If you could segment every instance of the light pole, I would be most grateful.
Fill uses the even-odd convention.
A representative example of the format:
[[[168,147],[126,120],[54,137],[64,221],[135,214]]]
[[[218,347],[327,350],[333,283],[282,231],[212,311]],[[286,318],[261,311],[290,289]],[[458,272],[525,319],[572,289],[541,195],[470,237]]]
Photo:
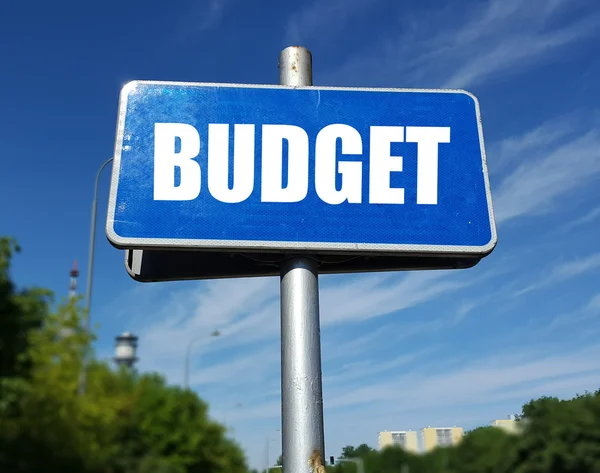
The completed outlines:
[[[269,473],[270,467],[270,463],[269,446],[270,442],[274,439],[271,438],[271,433],[267,434],[266,445],[266,473]],[[275,432],[280,432],[280,429],[276,429]]]
[[[93,266],[95,243],[97,208],[97,199],[99,178],[102,172],[107,165],[113,161],[112,157],[104,162],[97,172],[95,181],[94,192],[94,196],[92,204],[91,221],[91,226],[88,261],[85,302],[84,321],[84,329],[87,335],[89,334],[90,328],[90,318],[91,296],[92,288]],[[79,382],[79,394],[81,395],[85,393],[86,387],[86,376],[85,365],[83,362],[82,365]]]
[[[138,337],[129,332],[126,332],[116,337],[115,357],[114,358],[115,363],[119,366],[125,366],[129,368],[133,367],[133,366],[138,359],[136,355]]]
[[[227,425],[228,412],[233,409],[237,409],[243,406],[243,403],[239,402],[237,402],[228,409],[225,410],[224,414],[223,423],[226,429],[226,430],[230,430]]]
[[[184,387],[187,391],[189,388],[189,373],[190,357],[192,345],[201,338],[205,338],[202,336],[197,336],[191,340],[188,344],[186,351],[185,359],[184,374]],[[220,336],[220,331],[216,330],[210,333],[209,337],[216,337]]]
[[[112,156],[100,167],[96,175],[94,191],[94,197],[92,205],[91,220],[91,227],[89,249],[86,287],[85,308],[85,327],[86,331],[89,331],[90,323],[90,312],[92,287],[93,269],[93,265],[95,245],[96,221],[97,213],[97,199],[99,179],[102,172],[107,165],[113,161]]]

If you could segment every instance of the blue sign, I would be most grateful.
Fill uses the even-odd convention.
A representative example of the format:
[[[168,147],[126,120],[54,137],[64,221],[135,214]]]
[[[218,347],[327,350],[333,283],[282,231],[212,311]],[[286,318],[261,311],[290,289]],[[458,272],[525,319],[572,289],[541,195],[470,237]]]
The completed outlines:
[[[238,252],[243,250],[273,252],[295,250],[329,253],[449,254],[482,256],[491,252],[497,243],[478,104],[474,95],[458,90],[372,89],[180,83],[135,81],[126,85],[121,93],[106,233],[112,244],[120,248],[157,248],[204,249]]]

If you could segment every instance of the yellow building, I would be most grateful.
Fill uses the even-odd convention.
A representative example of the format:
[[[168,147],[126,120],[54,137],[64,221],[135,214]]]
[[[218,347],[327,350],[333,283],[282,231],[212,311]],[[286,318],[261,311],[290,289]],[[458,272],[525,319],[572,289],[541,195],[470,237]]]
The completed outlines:
[[[463,427],[446,427],[442,428],[436,427],[428,427],[420,430],[420,433],[423,451],[427,452],[436,447],[455,445],[460,442],[463,436]]]
[[[491,426],[498,427],[508,432],[513,433],[517,433],[519,425],[514,419],[513,416],[508,416],[508,419],[494,420],[490,422]]]
[[[417,432],[413,431],[385,431],[379,433],[378,445],[380,450],[389,446],[399,446],[410,452],[418,452],[418,443]]]

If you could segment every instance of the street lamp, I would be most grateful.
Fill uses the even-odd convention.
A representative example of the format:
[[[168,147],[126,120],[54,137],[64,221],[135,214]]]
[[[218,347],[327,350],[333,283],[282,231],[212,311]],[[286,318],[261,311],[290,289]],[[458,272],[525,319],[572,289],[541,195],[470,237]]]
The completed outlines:
[[[267,465],[266,469],[266,473],[268,473],[270,469],[270,463],[269,446],[270,442],[275,439],[271,439],[271,433],[267,434],[266,445],[266,465]],[[276,429],[275,432],[280,432],[280,429]]]
[[[184,371],[184,386],[187,391],[189,388],[189,370],[191,350],[193,344],[200,339],[205,337],[201,335],[194,338],[189,342],[186,351]],[[209,337],[218,337],[221,333],[217,330],[210,333]]]
[[[100,175],[106,166],[113,161],[112,157],[104,162],[97,172],[95,181],[94,196],[92,204],[91,221],[91,226],[88,261],[85,302],[84,321],[84,328],[87,335],[89,333],[90,325],[90,318],[91,296],[92,289],[93,267],[96,227],[98,186]],[[82,364],[79,381],[78,391],[80,395],[84,395],[86,388],[86,374],[85,363]]]
[[[227,431],[228,430],[232,430],[227,425],[227,420],[229,411],[234,409],[238,409],[242,407],[243,405],[243,403],[239,402],[237,402],[228,409],[225,410],[224,414],[223,423]]]
[[[94,198],[92,203],[91,222],[91,227],[89,247],[87,280],[86,283],[85,311],[85,327],[86,331],[89,331],[90,323],[90,312],[92,287],[93,271],[93,266],[95,243],[97,208],[98,186],[100,176],[105,167],[113,161],[112,157],[104,162],[97,172],[95,181],[94,194]]]
[[[131,368],[138,359],[136,353],[138,337],[137,337],[129,332],[126,332],[116,337],[116,344],[114,361],[119,366],[124,366]]]

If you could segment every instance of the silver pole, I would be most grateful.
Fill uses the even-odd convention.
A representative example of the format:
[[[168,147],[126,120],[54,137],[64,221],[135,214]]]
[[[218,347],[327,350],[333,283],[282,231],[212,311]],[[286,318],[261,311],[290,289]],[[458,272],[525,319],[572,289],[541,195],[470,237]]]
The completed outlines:
[[[316,452],[324,459],[324,433],[319,310],[318,267],[315,261],[306,257],[294,257],[282,263],[280,270],[281,310],[281,365],[282,387],[282,440],[283,472],[288,473],[305,473],[311,470],[310,462]],[[292,46],[283,50],[279,56],[280,85],[303,87],[312,85],[312,54],[304,47]]]
[[[91,221],[91,225],[88,260],[84,318],[84,330],[88,335],[90,331],[90,314],[93,272],[93,266],[95,246],[96,223],[97,213],[97,203],[99,179],[102,172],[107,165],[113,161],[112,157],[104,162],[97,172],[95,181],[94,196],[92,204]],[[79,382],[79,394],[81,395],[85,393],[87,380],[85,366],[82,366]]]
[[[283,262],[281,270],[281,326],[282,348],[282,448],[285,473],[305,473],[309,471],[309,460],[318,451],[324,460],[324,434],[320,337],[318,281],[317,263],[306,257],[297,257]]]

